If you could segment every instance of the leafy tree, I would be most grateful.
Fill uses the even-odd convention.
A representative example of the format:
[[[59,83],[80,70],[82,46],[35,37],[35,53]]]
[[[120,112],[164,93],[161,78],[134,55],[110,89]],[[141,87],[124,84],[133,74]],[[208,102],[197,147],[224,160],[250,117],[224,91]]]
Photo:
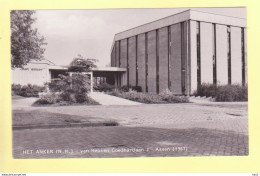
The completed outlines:
[[[80,54],[75,58],[74,58],[72,62],[70,64],[68,70],[70,72],[87,72],[91,70],[93,68],[97,67],[95,63],[97,62],[97,59],[86,59],[81,55]]]
[[[73,103],[84,103],[92,100],[86,95],[88,94],[91,88],[91,83],[89,75],[82,73],[92,70],[90,69],[96,67],[95,62],[98,60],[94,59],[84,59],[83,56],[79,55],[75,58],[74,58],[72,62],[70,63],[68,71],[70,72],[74,72],[73,74],[69,76],[65,75],[59,75],[59,79],[48,83],[48,86],[51,92],[60,92],[59,96],[61,100]]]
[[[43,56],[45,49],[41,46],[48,44],[45,41],[44,37],[39,35],[37,28],[32,27],[33,23],[37,20],[33,16],[34,12],[36,11],[24,10],[14,10],[12,11],[11,12],[11,60],[12,68],[18,67],[22,67],[27,64],[30,60],[31,59],[39,59]]]

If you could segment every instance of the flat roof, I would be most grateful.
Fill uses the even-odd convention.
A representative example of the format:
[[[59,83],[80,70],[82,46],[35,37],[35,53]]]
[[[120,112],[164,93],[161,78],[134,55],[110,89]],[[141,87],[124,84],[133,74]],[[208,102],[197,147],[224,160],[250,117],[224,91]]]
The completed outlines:
[[[115,34],[111,49],[111,53],[115,42],[116,41],[128,38],[137,35],[157,29],[172,25],[178,23],[185,21],[190,20],[205,22],[218,24],[234,26],[241,27],[245,27],[246,29],[246,19],[242,18],[228,16],[210,13],[198,11],[190,9],[187,10],[179,13],[154,21],[129,29],[116,34]]]
[[[106,72],[125,72],[128,70],[126,68],[114,67],[100,67],[96,68],[92,68],[93,73],[94,71],[99,72],[103,72],[101,71]]]

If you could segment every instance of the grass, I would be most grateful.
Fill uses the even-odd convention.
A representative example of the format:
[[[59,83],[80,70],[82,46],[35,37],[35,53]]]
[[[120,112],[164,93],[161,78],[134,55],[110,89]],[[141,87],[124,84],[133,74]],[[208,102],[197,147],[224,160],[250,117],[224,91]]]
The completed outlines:
[[[13,110],[12,117],[13,122],[13,126],[33,126],[54,125],[66,125],[78,123],[79,124],[88,124],[88,126],[117,126],[118,124],[117,122],[111,121],[100,121],[100,119],[99,118],[97,122],[97,118],[91,117],[84,117],[72,115],[62,114],[56,113],[52,113],[40,110],[27,111],[21,110]]]

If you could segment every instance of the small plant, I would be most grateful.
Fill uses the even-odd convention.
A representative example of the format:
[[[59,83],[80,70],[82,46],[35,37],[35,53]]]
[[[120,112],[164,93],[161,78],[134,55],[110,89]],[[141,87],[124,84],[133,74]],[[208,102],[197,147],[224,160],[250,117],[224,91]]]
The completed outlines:
[[[133,90],[137,92],[142,92],[142,87],[140,86],[134,86],[128,85],[130,86],[126,85],[124,85],[118,89],[120,90],[118,91],[125,92],[130,92],[128,91]]]
[[[42,95],[42,97],[35,102],[34,101],[34,105],[41,105],[54,104],[62,101],[58,95],[54,93],[47,93],[49,94]]]
[[[107,83],[102,83],[96,86],[94,86],[94,90],[102,92],[111,92],[114,88],[114,86]]]
[[[38,97],[40,92],[44,92],[45,91],[45,87],[43,86],[32,85],[30,84],[22,86],[19,84],[12,84],[12,93],[13,95],[17,95],[25,97]]]

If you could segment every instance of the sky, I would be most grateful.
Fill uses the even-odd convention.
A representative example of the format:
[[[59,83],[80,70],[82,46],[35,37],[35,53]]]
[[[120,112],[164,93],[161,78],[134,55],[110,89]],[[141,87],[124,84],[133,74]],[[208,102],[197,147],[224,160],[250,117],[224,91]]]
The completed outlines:
[[[131,28],[163,18],[188,9],[189,8],[173,8],[171,9],[117,9],[95,10],[37,10],[35,15],[37,19],[37,21],[34,26],[38,29],[39,33],[45,37],[47,43],[44,58],[58,65],[68,65],[79,53],[86,58],[92,58],[100,60],[97,64],[100,68],[110,64],[110,52],[113,39],[115,34]],[[230,16],[242,18],[246,18],[246,8],[192,8],[195,10]]]

